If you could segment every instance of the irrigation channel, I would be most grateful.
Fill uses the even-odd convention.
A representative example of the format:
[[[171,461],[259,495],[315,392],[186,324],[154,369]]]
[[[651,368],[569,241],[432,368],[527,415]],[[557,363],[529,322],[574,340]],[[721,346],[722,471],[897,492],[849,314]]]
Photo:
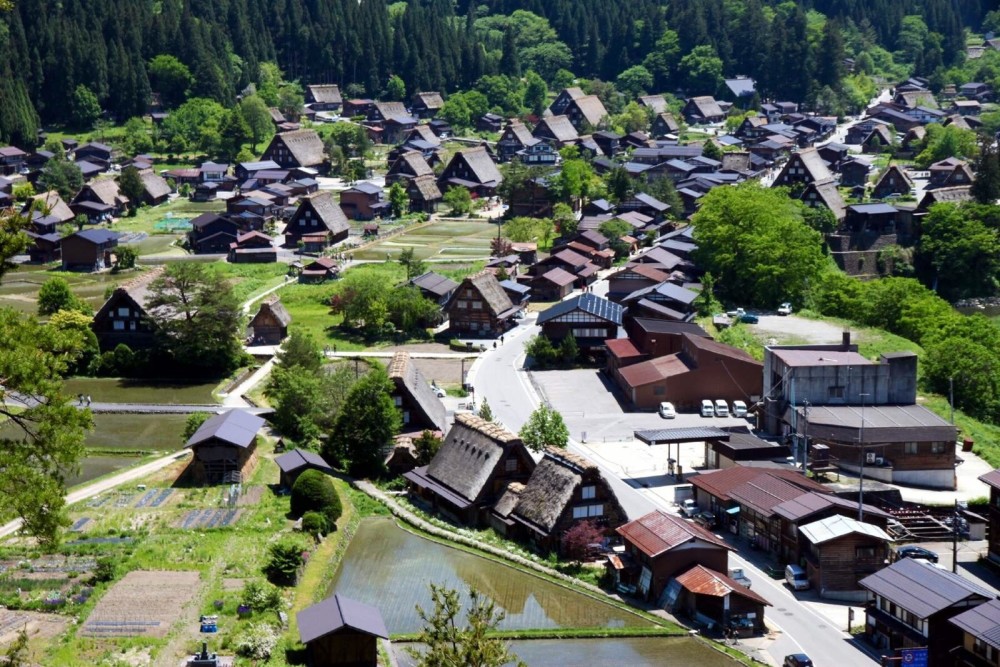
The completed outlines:
[[[399,527],[390,518],[370,518],[363,521],[353,537],[329,591],[376,606],[382,614],[390,633],[416,633],[422,629],[416,607],[432,610],[429,583],[463,591],[473,588],[490,597],[507,615],[498,628],[505,630],[580,628],[648,628],[652,623],[639,616],[506,565],[420,537]],[[681,667],[725,663],[725,657],[701,642],[684,637],[635,638],[535,640],[512,642],[512,648],[528,665],[587,665],[605,662],[624,667],[639,667],[668,664]],[[394,645],[400,665],[413,664],[401,645]]]

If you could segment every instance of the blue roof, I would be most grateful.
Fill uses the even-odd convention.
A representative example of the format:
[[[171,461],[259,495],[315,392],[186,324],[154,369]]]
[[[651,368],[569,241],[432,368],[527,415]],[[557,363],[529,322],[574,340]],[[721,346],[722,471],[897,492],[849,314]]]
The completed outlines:
[[[874,214],[893,214],[897,213],[897,209],[890,205],[882,203],[875,203],[871,204],[861,204],[848,206],[848,209],[857,213],[869,215]]]
[[[576,296],[556,304],[538,315],[537,324],[541,324],[575,310],[580,310],[618,325],[621,323],[624,310],[623,306],[588,292]]]
[[[504,289],[513,291],[522,294],[530,292],[530,287],[527,286],[508,279],[509,280],[500,281],[500,286]]]

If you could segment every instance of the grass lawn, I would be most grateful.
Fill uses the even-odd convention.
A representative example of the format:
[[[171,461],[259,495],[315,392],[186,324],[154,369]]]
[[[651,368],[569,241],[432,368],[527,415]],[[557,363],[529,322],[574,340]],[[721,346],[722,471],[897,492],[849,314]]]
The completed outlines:
[[[37,296],[42,284],[51,277],[61,277],[67,280],[75,295],[86,301],[96,310],[104,303],[106,288],[134,278],[137,274],[133,272],[118,274],[104,273],[94,274],[62,271],[58,268],[48,268],[36,265],[21,266],[5,275],[0,286],[0,306],[10,306],[22,312],[31,313],[37,312]]]

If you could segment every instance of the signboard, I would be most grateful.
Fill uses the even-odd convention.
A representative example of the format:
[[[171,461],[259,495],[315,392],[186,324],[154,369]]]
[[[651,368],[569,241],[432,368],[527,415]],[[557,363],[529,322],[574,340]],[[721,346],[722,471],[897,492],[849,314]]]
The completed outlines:
[[[928,648],[900,649],[901,661],[902,665],[906,667],[928,667]]]

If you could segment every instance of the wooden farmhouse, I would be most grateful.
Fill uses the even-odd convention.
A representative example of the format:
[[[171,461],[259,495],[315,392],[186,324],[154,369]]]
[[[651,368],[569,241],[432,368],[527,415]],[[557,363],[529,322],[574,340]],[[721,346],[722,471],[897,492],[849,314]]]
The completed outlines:
[[[609,558],[609,566],[616,584],[636,593],[641,599],[658,600],[671,579],[698,564],[718,572],[728,572],[728,553],[734,550],[726,542],[699,525],[660,510],[656,510],[618,528],[617,532],[625,542],[625,553]]]
[[[86,229],[62,238],[60,245],[62,264],[64,270],[100,271],[111,266],[113,262],[113,250],[118,246],[119,233],[104,229]]]
[[[420,432],[424,430],[439,431],[443,434],[447,429],[447,415],[444,405],[432,389],[426,378],[413,362],[408,352],[400,351],[395,353],[388,367],[388,375],[394,386],[392,397],[396,406],[401,411],[404,432]]]
[[[97,338],[101,352],[113,350],[119,345],[124,345],[133,350],[148,349],[154,345],[155,328],[139,298],[124,288],[119,287],[115,289],[111,295],[93,317],[91,327]]]
[[[990,487],[990,498],[988,514],[988,540],[987,557],[992,563],[1000,564],[1000,470],[994,470],[977,478]]]
[[[535,462],[521,439],[501,426],[470,413],[459,413],[442,446],[429,465],[413,469],[403,476],[409,483],[411,497],[462,523],[475,526],[485,523],[490,511],[512,482],[526,483],[535,467]]]
[[[497,336],[512,327],[514,315],[521,309],[512,303],[510,298],[500,285],[493,273],[485,270],[464,279],[454,292],[446,307],[448,313],[451,333],[459,335],[476,335]]]
[[[186,448],[192,449],[193,457],[188,467],[188,473],[196,484],[224,484],[241,483],[248,479],[256,464],[257,433],[266,421],[262,418],[241,410],[231,410],[211,417],[202,424],[186,443]]]
[[[889,556],[891,539],[885,531],[877,526],[840,515],[834,515],[802,526],[798,529],[808,547],[805,554],[806,572],[814,588],[824,598],[863,602],[867,599],[867,592],[857,583],[863,578],[881,569]]]
[[[302,199],[297,209],[287,224],[284,232],[286,245],[294,247],[301,241],[306,251],[320,251],[330,245],[344,240],[349,236],[350,225],[343,211],[329,191],[321,191]]]
[[[256,345],[279,345],[288,335],[288,326],[291,321],[291,317],[287,310],[278,299],[260,304],[258,311],[249,323],[247,337]]]
[[[304,129],[279,133],[275,135],[261,157],[262,161],[271,160],[283,168],[311,168],[323,171],[326,165],[326,157],[322,140],[314,130]]]
[[[624,309],[621,305],[587,292],[557,303],[540,314],[536,323],[541,327],[543,335],[557,345],[570,334],[575,338],[580,349],[587,352],[604,352],[606,339],[618,338],[618,330],[622,323],[622,317]]]
[[[297,622],[301,642],[306,645],[307,664],[317,667],[375,667],[379,664],[378,653],[378,639],[388,639],[389,634],[379,611],[374,607],[335,594],[330,598],[304,609],[297,614]]]
[[[613,530],[626,521],[627,517],[611,488],[596,465],[584,457],[556,448],[548,448],[526,484],[512,483],[490,517],[491,524],[502,534],[529,541],[534,548],[543,553],[560,550],[562,536],[578,523],[589,521],[606,530]]]

